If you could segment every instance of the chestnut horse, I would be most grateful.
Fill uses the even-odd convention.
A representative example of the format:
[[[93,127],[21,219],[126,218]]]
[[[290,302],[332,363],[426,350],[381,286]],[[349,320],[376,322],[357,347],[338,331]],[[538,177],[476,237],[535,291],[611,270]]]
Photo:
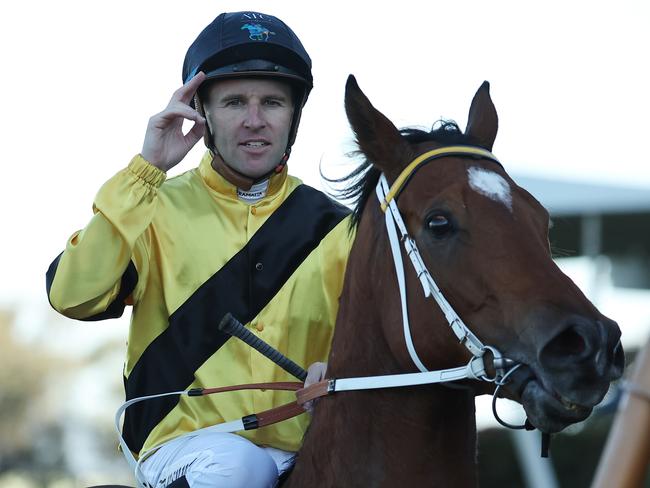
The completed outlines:
[[[602,315],[552,260],[548,237],[549,214],[532,196],[513,181],[490,153],[497,133],[497,116],[486,81],[478,90],[472,102],[465,134],[450,122],[431,132],[398,129],[375,109],[350,76],[346,87],[345,108],[366,163],[353,174],[358,180],[346,193],[359,198],[355,213],[356,237],[350,256],[327,371],[329,379],[417,372],[416,361],[429,371],[466,365],[472,354],[454,334],[439,306],[424,296],[416,273],[403,249],[410,333],[405,335],[396,272],[382,209],[374,194],[381,172],[391,185],[414,158],[433,149],[459,145],[477,149],[478,154],[446,154],[421,164],[403,181],[394,199],[410,236],[414,239],[425,265],[444,296],[480,342],[495,348],[519,366],[503,389],[506,396],[522,404],[532,425],[549,434],[586,418],[604,396],[611,381],[622,375],[624,359],[618,324]],[[462,388],[431,385],[344,392],[320,399],[293,471],[285,487],[467,487],[477,485],[476,456],[475,395],[494,392],[494,383],[467,380],[455,383]],[[409,353],[409,341],[416,355]]]

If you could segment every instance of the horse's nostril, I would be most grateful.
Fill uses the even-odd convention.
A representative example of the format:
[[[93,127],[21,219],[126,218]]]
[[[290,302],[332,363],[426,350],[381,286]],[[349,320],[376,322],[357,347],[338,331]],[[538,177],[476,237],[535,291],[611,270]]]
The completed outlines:
[[[583,336],[573,327],[569,327],[552,339],[543,349],[543,354],[552,357],[579,357],[583,355],[587,349],[587,345]]]

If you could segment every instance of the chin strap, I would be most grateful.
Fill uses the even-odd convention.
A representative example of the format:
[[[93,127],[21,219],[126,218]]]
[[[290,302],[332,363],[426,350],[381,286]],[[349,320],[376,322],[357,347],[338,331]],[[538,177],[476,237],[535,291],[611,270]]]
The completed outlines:
[[[283,155],[280,162],[276,167],[274,171],[276,172],[274,173],[280,173],[286,165],[290,156],[291,152],[291,147],[287,147],[284,154]]]

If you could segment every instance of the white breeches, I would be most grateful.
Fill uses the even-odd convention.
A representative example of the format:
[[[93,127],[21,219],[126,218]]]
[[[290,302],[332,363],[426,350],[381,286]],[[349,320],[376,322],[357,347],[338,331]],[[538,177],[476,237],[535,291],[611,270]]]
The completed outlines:
[[[163,488],[184,475],[190,487],[209,488],[271,488],[275,486],[280,475],[293,465],[295,453],[284,451],[270,447],[259,447],[241,436],[230,433],[216,433],[207,432],[194,436],[182,436],[167,443],[141,463],[141,471],[151,488]]]

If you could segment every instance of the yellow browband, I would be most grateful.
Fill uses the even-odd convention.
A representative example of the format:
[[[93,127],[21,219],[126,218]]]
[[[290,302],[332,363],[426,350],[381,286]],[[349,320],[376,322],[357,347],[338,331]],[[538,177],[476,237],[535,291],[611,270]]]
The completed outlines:
[[[489,159],[500,164],[497,158],[489,151],[478,147],[470,146],[448,146],[429,151],[422,154],[416,158],[405,168],[394,182],[384,200],[381,204],[382,211],[385,212],[390,202],[400,191],[411,174],[422,164],[432,159],[443,156],[452,155],[468,155],[477,156]]]

